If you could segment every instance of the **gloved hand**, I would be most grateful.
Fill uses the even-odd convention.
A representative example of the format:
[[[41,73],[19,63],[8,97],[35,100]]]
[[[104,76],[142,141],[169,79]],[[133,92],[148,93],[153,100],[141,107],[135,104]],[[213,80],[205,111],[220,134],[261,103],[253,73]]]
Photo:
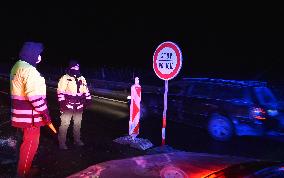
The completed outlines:
[[[67,104],[65,100],[61,101],[59,103],[60,114],[61,112],[61,115],[66,107],[66,103]]]
[[[91,99],[87,99],[84,97],[80,100],[80,104],[81,102],[84,106],[84,109],[88,108],[92,103],[92,100]]]
[[[44,123],[47,125],[51,123],[51,118],[49,114],[50,113],[43,113],[42,116]]]
[[[87,108],[91,106],[92,102],[92,100],[90,99],[86,99],[84,104],[85,108]]]

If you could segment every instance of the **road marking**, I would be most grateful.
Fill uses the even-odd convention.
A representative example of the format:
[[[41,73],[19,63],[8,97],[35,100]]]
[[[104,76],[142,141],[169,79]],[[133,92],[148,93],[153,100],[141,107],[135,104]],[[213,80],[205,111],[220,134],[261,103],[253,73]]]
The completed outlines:
[[[108,98],[103,97],[92,95],[90,95],[96,98],[103,99],[115,102],[123,103],[125,104],[128,102],[119,100]]]
[[[0,93],[7,94],[8,96],[9,93],[2,91],[0,91]]]

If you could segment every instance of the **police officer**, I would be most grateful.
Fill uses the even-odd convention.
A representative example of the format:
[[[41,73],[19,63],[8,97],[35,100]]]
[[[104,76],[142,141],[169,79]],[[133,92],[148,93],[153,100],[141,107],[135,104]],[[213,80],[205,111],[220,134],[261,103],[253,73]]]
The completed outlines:
[[[66,74],[61,77],[59,81],[57,91],[60,108],[61,116],[60,115],[61,120],[61,124],[59,128],[59,132],[58,136],[59,146],[60,149],[69,149],[66,145],[66,137],[68,128],[70,124],[71,119],[73,119],[74,126],[73,131],[74,144],[81,146],[85,145],[81,140],[80,130],[81,126],[82,116],[84,108],[91,102],[91,96],[88,89],[86,79],[81,75],[79,63],[75,60],[70,60],[69,65],[66,71]]]
[[[30,176],[32,162],[37,151],[39,142],[40,134],[40,127],[51,123],[49,112],[47,107],[46,94],[46,87],[45,80],[36,69],[36,65],[41,61],[41,52],[43,51],[43,47],[42,43],[32,42],[25,42],[22,47],[19,54],[19,59],[14,65],[11,70],[10,79],[11,103],[11,113],[12,127],[20,128],[23,135],[23,140],[20,147],[20,151],[18,163],[17,173],[19,177],[26,177]]]

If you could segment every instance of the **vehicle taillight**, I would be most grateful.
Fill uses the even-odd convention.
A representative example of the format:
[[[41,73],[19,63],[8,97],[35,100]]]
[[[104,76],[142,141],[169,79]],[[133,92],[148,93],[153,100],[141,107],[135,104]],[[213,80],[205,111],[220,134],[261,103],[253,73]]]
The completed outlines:
[[[252,109],[252,116],[257,119],[260,120],[265,120],[266,118],[265,117],[265,113],[266,113],[264,109],[257,107],[256,107]]]

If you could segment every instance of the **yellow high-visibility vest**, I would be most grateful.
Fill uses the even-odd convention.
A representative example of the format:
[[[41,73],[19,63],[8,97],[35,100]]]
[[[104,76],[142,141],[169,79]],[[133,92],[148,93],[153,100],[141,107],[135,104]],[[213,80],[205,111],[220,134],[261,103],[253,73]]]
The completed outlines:
[[[81,76],[76,79],[75,77],[69,76],[68,74],[64,74],[60,79],[58,83],[57,93],[58,95],[58,100],[60,103],[64,103],[63,105],[61,104],[61,110],[75,110],[82,111],[84,107],[85,102],[89,100],[90,101],[91,100],[91,96],[88,88],[87,85],[86,79],[82,76]]]
[[[22,128],[29,127],[32,125],[39,126],[46,124],[41,116],[48,115],[48,110],[46,102],[46,86],[44,77],[42,77],[35,67],[24,61],[20,60],[13,66],[11,71],[10,78],[10,83],[11,101],[12,99],[11,106],[11,110],[12,124],[13,126]]]

